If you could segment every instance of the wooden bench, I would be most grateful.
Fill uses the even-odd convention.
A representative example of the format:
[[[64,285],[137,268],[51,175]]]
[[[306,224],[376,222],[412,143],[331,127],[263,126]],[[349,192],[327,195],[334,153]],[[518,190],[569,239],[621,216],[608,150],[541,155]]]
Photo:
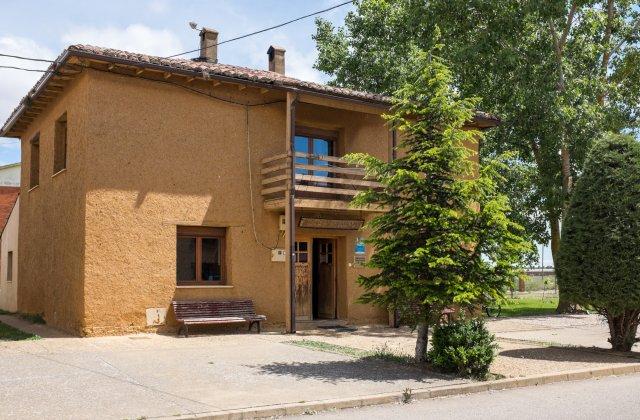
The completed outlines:
[[[257,332],[260,333],[261,329],[260,322],[266,320],[266,316],[262,315],[257,315],[255,312],[253,301],[248,299],[242,300],[191,301],[173,301],[172,304],[176,319],[181,325],[178,331],[178,336],[184,329],[185,337],[188,337],[188,326],[199,324],[224,324],[245,322],[249,322],[249,332],[255,323],[257,326]]]

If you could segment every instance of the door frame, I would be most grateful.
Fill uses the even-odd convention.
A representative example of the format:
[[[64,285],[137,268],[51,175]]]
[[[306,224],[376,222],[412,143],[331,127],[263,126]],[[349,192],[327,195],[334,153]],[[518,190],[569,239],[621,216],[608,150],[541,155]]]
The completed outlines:
[[[333,237],[315,236],[311,236],[311,265],[312,299],[312,319],[338,319],[338,290],[337,267],[337,238]],[[317,299],[319,294],[317,290],[319,280],[318,278],[319,274],[317,270],[318,258],[315,257],[320,253],[316,246],[316,241],[320,240],[330,242],[332,246],[331,281],[333,288],[333,316],[330,318],[321,318],[317,317],[319,305]]]

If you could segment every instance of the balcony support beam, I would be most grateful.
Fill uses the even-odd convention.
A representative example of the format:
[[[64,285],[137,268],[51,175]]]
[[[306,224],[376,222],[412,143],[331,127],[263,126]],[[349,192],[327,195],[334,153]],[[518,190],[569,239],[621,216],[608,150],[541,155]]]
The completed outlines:
[[[286,287],[289,296],[288,303],[285,312],[287,314],[286,321],[286,331],[289,333],[296,333],[296,294],[295,239],[296,231],[295,227],[296,223],[295,204],[295,177],[290,176],[286,182],[285,197],[286,206],[285,209],[285,227],[286,231],[285,240],[285,248],[289,251],[286,253],[285,262],[288,267],[286,279]],[[293,156],[294,151],[295,135],[296,108],[298,101],[298,94],[288,91],[286,95],[286,132],[285,149],[288,156]],[[292,158],[288,158],[288,166],[289,174],[295,174],[295,160]]]

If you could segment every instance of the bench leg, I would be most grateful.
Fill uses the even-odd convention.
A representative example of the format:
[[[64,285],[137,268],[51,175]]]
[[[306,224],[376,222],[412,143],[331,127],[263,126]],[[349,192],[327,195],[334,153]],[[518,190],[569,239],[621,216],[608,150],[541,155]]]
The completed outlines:
[[[184,334],[185,338],[188,338],[189,336],[188,329],[188,325],[186,324],[184,324]]]
[[[181,324],[178,329],[177,334],[178,338],[180,336],[182,331],[184,327],[184,324]]]
[[[257,321],[257,331],[259,335],[261,332],[261,322],[259,321]]]

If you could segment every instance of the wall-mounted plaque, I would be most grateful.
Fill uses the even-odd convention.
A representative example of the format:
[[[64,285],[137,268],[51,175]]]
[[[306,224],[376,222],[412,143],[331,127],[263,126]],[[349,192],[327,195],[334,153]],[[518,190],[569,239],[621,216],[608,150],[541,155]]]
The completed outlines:
[[[306,217],[302,217],[300,220],[299,227],[305,228],[326,229],[351,230],[357,230],[361,228],[363,224],[363,220],[335,219],[313,218]]]

